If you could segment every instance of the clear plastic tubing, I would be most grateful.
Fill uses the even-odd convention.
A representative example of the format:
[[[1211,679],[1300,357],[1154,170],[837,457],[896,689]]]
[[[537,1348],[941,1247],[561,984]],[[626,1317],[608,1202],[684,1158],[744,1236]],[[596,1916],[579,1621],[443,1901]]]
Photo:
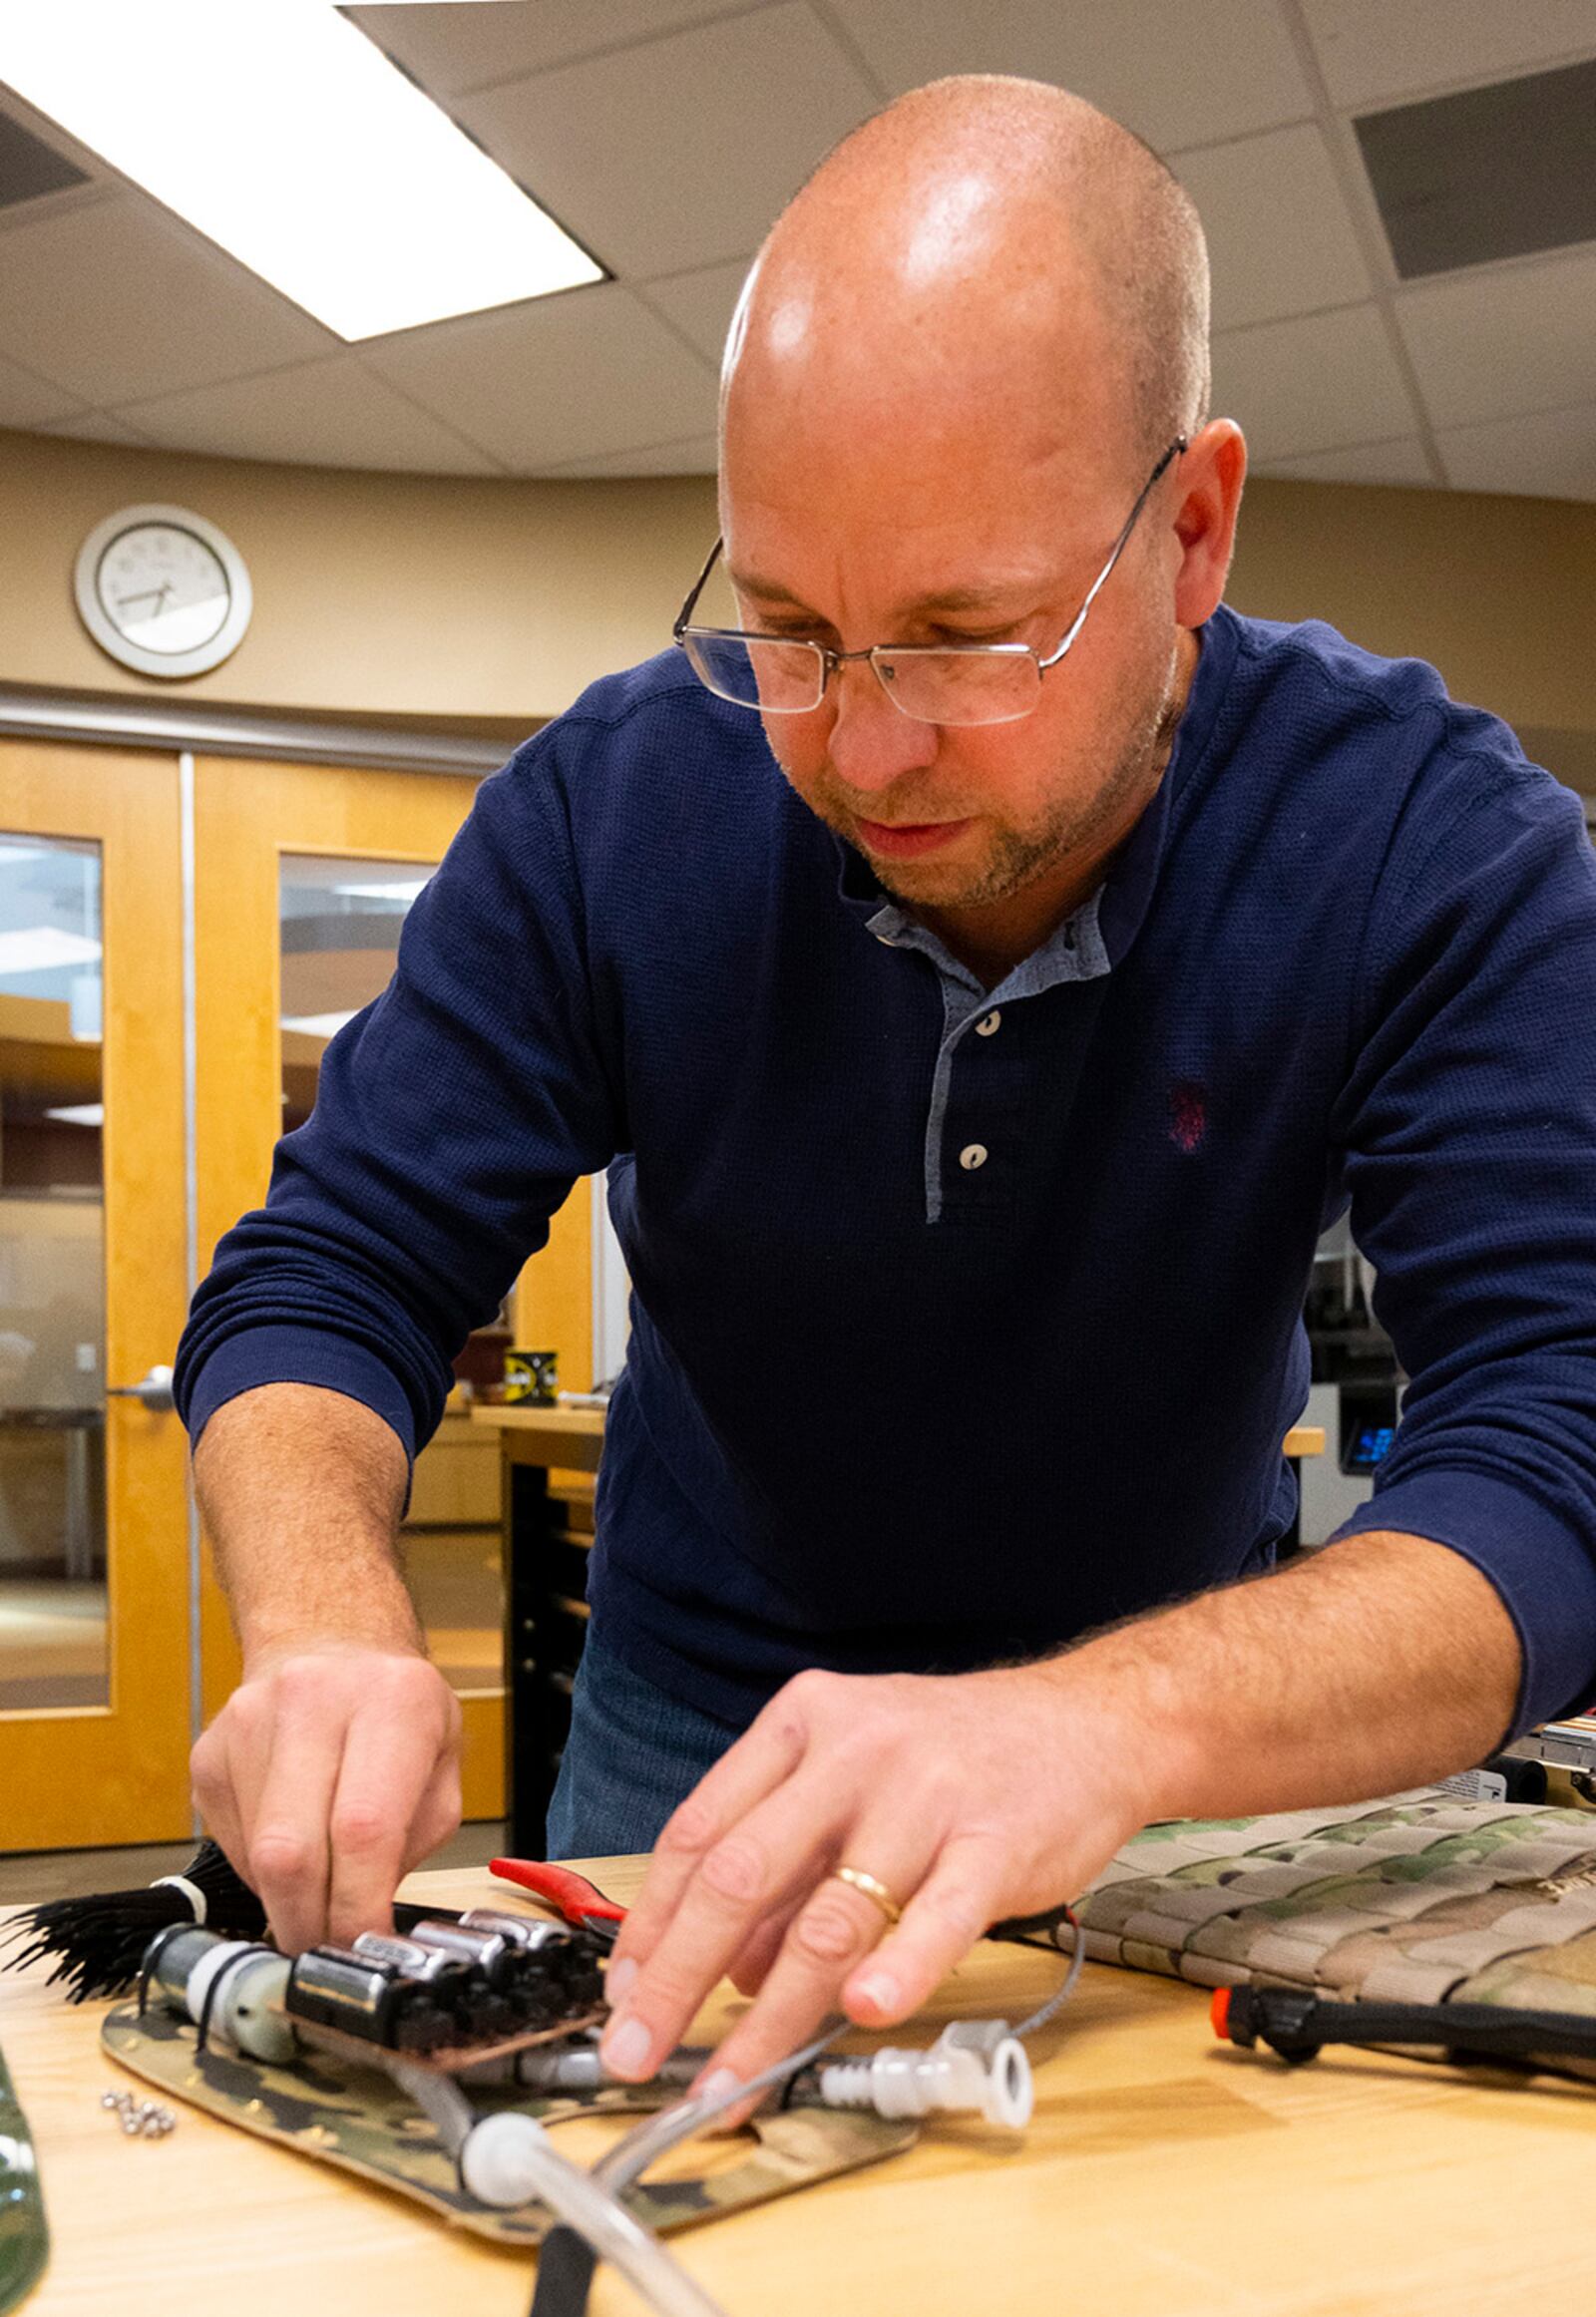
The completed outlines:
[[[609,2191],[554,2149],[540,2124],[524,2113],[504,2111],[475,2123],[458,2154],[462,2185],[482,2202],[504,2209],[539,2199],[580,2233],[598,2254],[611,2262],[660,2317],[724,2317],[721,2308]]]

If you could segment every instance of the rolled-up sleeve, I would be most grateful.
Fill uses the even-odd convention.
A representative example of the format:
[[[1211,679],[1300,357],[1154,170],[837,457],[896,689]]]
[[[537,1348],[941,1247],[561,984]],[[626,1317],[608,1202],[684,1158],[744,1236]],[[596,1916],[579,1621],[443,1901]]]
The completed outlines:
[[[578,1176],[602,1168],[620,1145],[613,1087],[595,1023],[580,885],[557,752],[573,740],[553,726],[485,784],[445,861],[407,917],[391,985],[329,1043],[311,1119],[277,1146],[266,1203],[224,1236],[197,1296],[176,1361],[175,1396],[194,1439],[221,1403],[264,1382],[298,1381],[328,1387],[372,1406],[413,1454],[435,1428],[465,1337],[490,1320]]]
[[[1513,1735],[1596,1696],[1596,867],[1576,799],[1508,753],[1501,756],[1481,752],[1446,782],[1438,809],[1412,812],[1392,847],[1366,937],[1355,1048],[1336,1123],[1356,1241],[1377,1270],[1376,1308],[1409,1379],[1396,1441],[1379,1470],[1373,1500],[1337,1532],[1399,1531],[1442,1542],[1476,1566],[1498,1591],[1522,1642],[1523,1667]]]

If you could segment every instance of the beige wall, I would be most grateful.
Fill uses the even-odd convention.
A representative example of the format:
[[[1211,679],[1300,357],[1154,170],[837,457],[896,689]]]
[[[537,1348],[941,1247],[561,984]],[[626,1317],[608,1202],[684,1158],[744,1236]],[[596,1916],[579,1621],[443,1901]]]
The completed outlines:
[[[264,710],[428,719],[439,724],[518,731],[565,706],[591,677],[654,651],[714,531],[713,483],[703,478],[552,483],[354,474],[148,452],[0,431],[0,681],[72,690],[199,699]],[[1456,693],[1507,716],[1562,776],[1596,792],[1596,507],[1531,500],[1258,480],[1248,487],[1230,598],[1240,609],[1282,618],[1324,616],[1373,649],[1431,658]],[[255,621],[233,658],[206,676],[172,686],[116,668],[86,636],[72,603],[71,567],[82,537],[109,511],[140,500],[175,501],[216,520],[244,553],[255,582]]]
[[[1322,617],[1377,653],[1417,655],[1437,665],[1454,696],[1487,708],[1513,723],[1530,752],[1571,784],[1596,795],[1596,505],[1471,494],[1261,481],[1247,487],[1228,598],[1238,609],[1278,619]]]
[[[307,713],[425,717],[439,724],[484,718],[524,727],[560,710],[591,678],[661,647],[685,588],[715,536],[713,484],[704,478],[549,483],[359,474],[137,451],[0,430],[0,681]],[[218,523],[245,557],[254,588],[254,620],[236,652],[210,674],[176,684],[139,676],[106,658],[81,625],[72,596],[73,560],[88,530],[119,506],[148,501],[179,503]]]

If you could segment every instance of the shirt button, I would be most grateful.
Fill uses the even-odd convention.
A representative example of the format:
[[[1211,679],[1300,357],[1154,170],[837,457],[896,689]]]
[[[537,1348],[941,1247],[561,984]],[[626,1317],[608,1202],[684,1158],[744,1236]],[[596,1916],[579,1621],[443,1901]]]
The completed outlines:
[[[974,1171],[986,1163],[989,1154],[987,1148],[979,1143],[972,1143],[964,1148],[960,1154],[960,1166],[967,1171]]]
[[[998,1029],[1001,1017],[1000,1010],[995,1008],[976,1023],[977,1033],[985,1037],[990,1037]]]

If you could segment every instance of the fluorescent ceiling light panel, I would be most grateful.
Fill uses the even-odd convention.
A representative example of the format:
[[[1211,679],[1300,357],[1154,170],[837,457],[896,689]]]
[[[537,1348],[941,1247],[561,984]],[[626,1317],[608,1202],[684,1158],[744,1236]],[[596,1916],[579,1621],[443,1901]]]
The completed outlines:
[[[0,976],[97,964],[102,957],[101,945],[92,939],[48,926],[42,926],[0,933]]]
[[[332,892],[339,897],[366,899],[409,905],[418,898],[428,881],[425,876],[407,881],[384,883],[341,883],[333,886]]]
[[[309,1015],[282,1017],[281,1026],[284,1030],[297,1032],[328,1041],[354,1017],[354,1009]]]
[[[95,1103],[51,1108],[45,1113],[48,1118],[81,1127],[101,1129],[104,1123],[104,1104]]]
[[[362,33],[324,0],[37,0],[0,10],[0,80],[344,339],[355,341],[603,279],[602,269]]]

